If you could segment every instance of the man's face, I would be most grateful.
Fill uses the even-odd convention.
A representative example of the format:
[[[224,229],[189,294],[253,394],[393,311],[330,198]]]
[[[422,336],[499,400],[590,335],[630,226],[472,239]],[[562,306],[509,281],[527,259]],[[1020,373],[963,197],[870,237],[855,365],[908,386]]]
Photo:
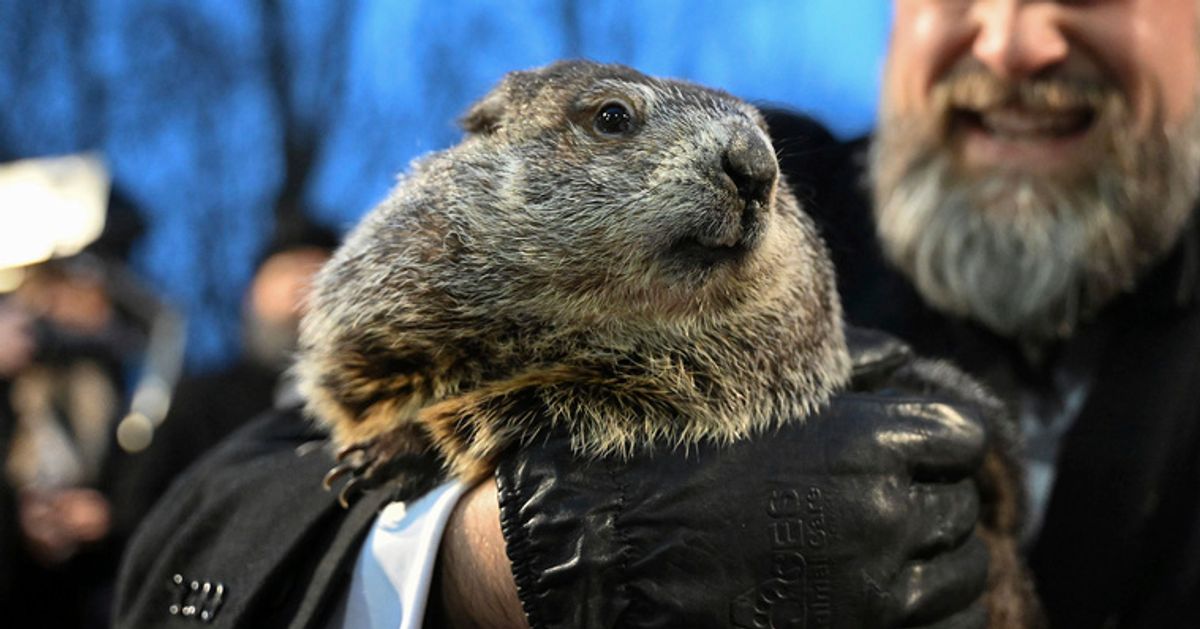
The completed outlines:
[[[330,250],[314,246],[289,249],[270,256],[256,271],[243,312],[243,337],[248,355],[259,364],[270,368],[283,369],[287,367],[295,352],[298,341],[300,319],[307,310],[309,293],[314,276],[330,256]]]
[[[1169,249],[1190,212],[1200,177],[1200,121],[1196,108],[1200,67],[1197,0],[896,0],[879,135],[871,160],[881,238],[889,255],[936,307],[976,318],[1005,335],[1046,338],[1070,333],[1075,323],[1133,283],[1142,269]]]
[[[1155,125],[1177,126],[1192,114],[1200,57],[1196,50],[1196,0],[1078,0],[1066,2],[1007,0],[897,0],[888,69],[886,106],[894,115],[937,116],[936,85],[953,72],[985,72],[999,81],[1021,82],[1042,77],[1064,77],[1085,84],[1099,83],[1120,93],[1129,108],[1130,121],[1143,134]],[[963,166],[974,169],[1012,168],[1040,172],[1057,172],[1090,167],[1100,157],[1089,151],[1098,141],[1086,107],[1056,107],[1051,102],[1035,109],[989,102],[985,111],[963,106],[952,141]]]

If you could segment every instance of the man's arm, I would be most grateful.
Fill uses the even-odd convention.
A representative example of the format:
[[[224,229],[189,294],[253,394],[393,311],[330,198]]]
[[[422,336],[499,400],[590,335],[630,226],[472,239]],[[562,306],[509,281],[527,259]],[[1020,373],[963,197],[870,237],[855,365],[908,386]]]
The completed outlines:
[[[441,545],[428,613],[435,615],[436,621],[431,625],[455,629],[468,629],[476,627],[526,629],[528,625],[518,597],[511,566],[505,550],[505,542],[500,526],[496,483],[488,479],[463,496],[450,518]]]

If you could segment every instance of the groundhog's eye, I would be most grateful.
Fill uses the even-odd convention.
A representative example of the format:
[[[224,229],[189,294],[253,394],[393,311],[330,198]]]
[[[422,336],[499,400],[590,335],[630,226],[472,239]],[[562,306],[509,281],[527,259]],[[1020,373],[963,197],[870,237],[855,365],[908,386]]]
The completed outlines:
[[[602,105],[595,116],[594,124],[596,131],[603,135],[622,135],[627,133],[633,128],[633,117],[627,106],[621,102],[613,101]]]

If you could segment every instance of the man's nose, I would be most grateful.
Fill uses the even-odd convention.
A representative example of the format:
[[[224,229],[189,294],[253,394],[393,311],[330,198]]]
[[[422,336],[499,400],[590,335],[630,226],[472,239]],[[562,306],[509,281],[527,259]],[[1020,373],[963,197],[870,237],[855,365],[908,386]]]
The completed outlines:
[[[1033,76],[1046,68],[1065,60],[1069,52],[1069,44],[1058,22],[1058,12],[1054,2],[1018,0],[985,0],[974,4],[974,19],[978,29],[972,47],[972,54],[1000,78],[1017,79]]]

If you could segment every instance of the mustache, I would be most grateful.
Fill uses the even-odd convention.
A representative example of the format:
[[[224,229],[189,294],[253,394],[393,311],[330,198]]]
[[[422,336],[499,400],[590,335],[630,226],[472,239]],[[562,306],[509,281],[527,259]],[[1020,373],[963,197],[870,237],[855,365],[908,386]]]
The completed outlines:
[[[1012,107],[1031,110],[1105,110],[1121,100],[1121,94],[1117,86],[1106,80],[1074,76],[1058,73],[1012,81],[998,77],[985,69],[971,65],[952,71],[936,84],[933,91],[934,101],[944,113],[964,109],[980,111],[1004,107]]]

